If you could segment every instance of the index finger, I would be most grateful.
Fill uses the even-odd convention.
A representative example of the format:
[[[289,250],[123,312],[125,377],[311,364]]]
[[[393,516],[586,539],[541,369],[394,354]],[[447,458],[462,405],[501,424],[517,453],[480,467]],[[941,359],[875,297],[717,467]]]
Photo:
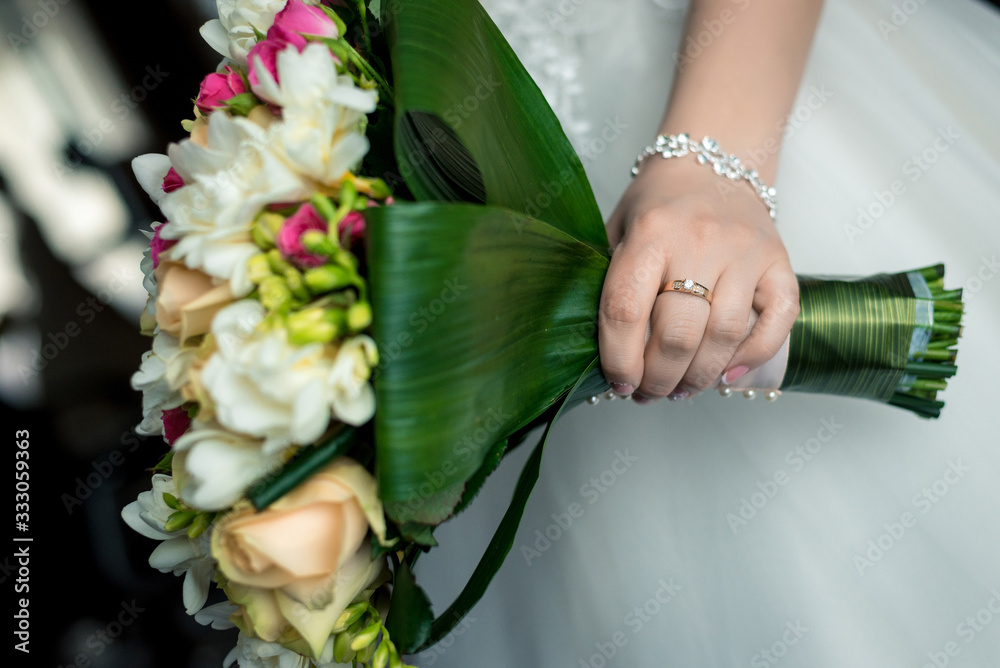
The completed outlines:
[[[643,356],[648,325],[654,302],[661,286],[665,262],[664,258],[651,246],[643,244],[628,244],[626,239],[614,252],[604,285],[600,302],[598,336],[602,368],[605,376],[612,383],[637,388],[642,380],[644,367]]]

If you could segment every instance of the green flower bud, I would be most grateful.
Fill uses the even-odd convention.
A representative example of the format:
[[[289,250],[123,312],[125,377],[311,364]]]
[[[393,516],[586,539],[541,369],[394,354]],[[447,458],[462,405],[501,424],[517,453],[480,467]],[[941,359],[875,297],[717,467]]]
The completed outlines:
[[[344,664],[353,659],[355,653],[350,649],[351,637],[349,633],[339,633],[334,640],[333,655],[336,662]]]
[[[406,668],[403,663],[402,659],[396,650],[394,646],[392,646],[390,651],[389,664],[389,668]],[[389,644],[392,645],[391,641]]]
[[[284,273],[285,281],[294,297],[298,300],[304,303],[309,301],[311,297],[304,282],[302,273],[298,270],[294,268],[289,268]]]
[[[348,327],[354,332],[359,332],[365,329],[371,324],[373,317],[372,306],[367,302],[356,302],[349,307],[346,316]]]
[[[179,502],[175,495],[165,492],[162,495],[165,504],[170,508],[175,510],[179,510],[180,508]]]
[[[345,213],[353,208],[358,196],[358,191],[352,180],[344,180],[341,185],[341,189],[339,194],[340,208]]]
[[[311,253],[325,257],[332,257],[340,251],[339,246],[324,233],[318,230],[309,230],[301,235],[300,242],[305,249]]]
[[[384,641],[379,644],[373,656],[371,668],[386,668],[389,661],[389,642]]]
[[[342,311],[317,307],[312,307],[291,313],[287,319],[287,329],[290,342],[297,345],[305,345],[309,343],[328,343],[339,337],[346,328],[346,314]]]
[[[171,514],[165,523],[164,530],[169,533],[180,530],[191,524],[197,514],[195,511],[179,510]]]
[[[250,279],[253,283],[258,284],[268,276],[272,276],[272,271],[266,255],[262,253],[251,257],[248,261],[248,274]]]
[[[188,528],[188,537],[192,539],[198,538],[211,524],[213,517],[213,513],[199,513],[194,519]]]
[[[337,619],[333,632],[338,633],[344,630],[357,621],[368,609],[368,602],[358,602],[346,608]]]
[[[304,273],[304,281],[306,286],[313,294],[317,295],[344,288],[352,284],[353,278],[352,273],[340,266],[332,265],[325,266],[309,269]]]
[[[338,265],[355,273],[357,272],[358,264],[357,258],[350,252],[344,249],[340,249],[332,257],[333,261]]]
[[[331,200],[327,197],[319,193],[315,193],[312,197],[310,201],[313,206],[320,215],[322,217],[328,221],[330,221],[334,219],[336,215],[336,210]]]
[[[372,643],[357,652],[357,660],[360,665],[366,665],[372,658],[377,648],[376,644]]]
[[[260,283],[259,288],[260,301],[267,310],[278,310],[288,305],[292,299],[292,293],[288,286],[281,277],[272,275],[267,277]]]
[[[276,248],[267,252],[267,260],[272,271],[276,274],[283,274],[285,270],[293,267],[282,255]]]
[[[377,199],[385,199],[392,196],[392,192],[386,183],[381,179],[377,178],[371,181],[371,186],[372,196]]]
[[[370,624],[359,632],[350,644],[350,648],[356,651],[364,649],[368,647],[376,640],[382,629],[381,623],[377,621]]]
[[[275,247],[275,238],[278,231],[284,223],[285,218],[277,213],[270,212],[266,212],[259,215],[252,228],[251,233],[254,242],[264,250],[269,250]]]

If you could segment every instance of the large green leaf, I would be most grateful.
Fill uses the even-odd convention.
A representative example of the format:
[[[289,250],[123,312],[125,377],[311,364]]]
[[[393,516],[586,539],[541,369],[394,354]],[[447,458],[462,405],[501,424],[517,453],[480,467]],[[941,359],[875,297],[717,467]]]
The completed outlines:
[[[402,175],[417,200],[455,200],[478,201],[519,211],[545,221],[596,248],[608,248],[606,232],[585,172],[552,110],[491,19],[476,0],[397,0],[383,3],[382,12],[387,28],[391,57],[396,114],[395,151]]]
[[[474,204],[401,203],[368,211],[369,274],[374,311],[374,331],[381,355],[375,379],[378,407],[375,420],[379,488],[390,516],[399,521],[439,522],[448,517],[461,497],[466,481],[478,471],[492,446],[531,422],[569,390],[597,355],[595,321],[608,258],[549,224],[506,210]]]

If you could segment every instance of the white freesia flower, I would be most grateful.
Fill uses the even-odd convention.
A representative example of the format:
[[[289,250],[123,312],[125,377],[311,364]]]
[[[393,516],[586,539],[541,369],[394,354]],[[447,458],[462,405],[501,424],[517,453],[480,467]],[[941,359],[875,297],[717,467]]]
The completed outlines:
[[[200,380],[214,401],[217,419],[223,426],[265,439],[265,449],[270,452],[291,444],[309,444],[323,434],[332,416],[352,425],[364,424],[374,413],[374,394],[368,380],[376,355],[374,342],[365,335],[348,339],[339,348],[315,343],[301,346],[288,343],[285,331],[279,328],[262,331],[249,330],[264,317],[264,307],[256,300],[244,300],[226,307],[217,313],[213,322],[213,332],[219,349],[206,361]]]
[[[224,426],[266,439],[269,450],[293,443],[306,444],[318,438],[326,428],[331,416],[330,402],[326,395],[326,379],[333,361],[326,355],[326,347],[320,344],[297,346],[290,345],[283,330],[247,333],[247,323],[261,321],[264,314],[264,307],[256,300],[245,300],[228,306],[216,314],[212,330],[219,348],[206,362],[202,375],[202,383],[214,401],[218,421]]]
[[[288,649],[277,643],[268,642],[257,638],[249,637],[240,632],[236,647],[228,654],[223,663],[224,667],[227,668],[237,661],[240,668],[331,668],[350,665],[337,663],[333,659],[333,637],[328,640],[318,660],[313,660]]]
[[[197,539],[189,539],[185,531],[167,532],[164,527],[167,518],[175,511],[165,504],[163,497],[164,492],[177,496],[178,492],[173,480],[169,475],[157,474],[152,477],[152,489],[140,494],[136,500],[125,507],[122,512],[123,519],[131,528],[144,536],[162,541],[149,557],[149,564],[162,572],[172,572],[176,575],[184,575],[183,598],[188,615],[195,615],[205,604],[214,572],[214,563],[210,550],[210,528]]]
[[[375,398],[374,391],[369,381],[373,364],[377,364],[377,350],[375,342],[367,336],[359,335],[343,342],[339,349],[330,373],[331,399],[335,415],[344,422],[355,425],[365,424],[375,412]]]
[[[282,124],[272,127],[275,150],[294,170],[327,185],[336,183],[363,158],[369,148],[368,140],[360,130],[365,114],[375,110],[377,99],[376,91],[360,89],[349,75],[338,75],[330,49],[319,43],[310,43],[301,53],[292,45],[277,55],[278,84],[264,66],[257,67],[259,82],[254,91],[257,95],[282,107]]]
[[[188,505],[201,510],[210,511],[222,510],[233,505],[251,485],[279,467],[284,460],[279,450],[266,451],[262,441],[225,429],[214,423],[196,423],[175,442],[173,448],[175,453],[173,461],[174,470],[182,486],[181,497]]]
[[[202,146],[188,139],[169,147],[170,160],[186,185],[162,197],[160,207],[170,222],[160,234],[165,239],[175,239],[179,242],[171,250],[171,258],[184,261],[189,268],[202,270],[213,277],[230,280],[233,294],[241,297],[252,290],[246,267],[248,258],[261,251],[251,239],[251,228],[256,215],[269,203],[307,200],[314,190],[308,181],[287,167],[272,150],[274,123],[269,130],[246,118],[233,117],[222,111],[216,111],[208,117],[207,146]]]
[[[208,44],[223,56],[230,58],[244,68],[247,64],[247,56],[250,50],[257,42],[255,30],[265,34],[272,25],[276,15],[286,4],[288,0],[216,0],[219,18],[208,21],[199,31]]]
[[[143,251],[140,263],[140,270],[143,276],[143,286],[148,295],[146,303],[140,315],[140,329],[143,334],[151,334],[155,331],[156,325],[155,302],[157,295],[157,288],[154,273],[154,269],[150,246],[147,244]],[[139,230],[150,242],[154,235],[154,231]],[[154,230],[158,223],[154,222],[151,226]]]
[[[139,370],[132,375],[131,384],[134,390],[143,392],[143,420],[136,428],[136,432],[143,435],[163,435],[162,411],[178,407],[184,402],[179,390],[187,381],[190,366],[196,356],[193,350],[180,348],[177,338],[159,331],[153,338],[152,348],[143,355]]]

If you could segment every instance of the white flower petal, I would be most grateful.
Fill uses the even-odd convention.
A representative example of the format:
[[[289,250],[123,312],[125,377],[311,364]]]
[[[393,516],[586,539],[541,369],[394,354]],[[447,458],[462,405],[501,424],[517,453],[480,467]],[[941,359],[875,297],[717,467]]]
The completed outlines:
[[[171,534],[156,529],[149,525],[141,516],[142,507],[137,500],[125,506],[122,511],[122,517],[129,527],[145,537],[154,539],[163,540],[171,538]]]
[[[367,422],[375,413],[375,394],[370,385],[365,385],[358,393],[353,395],[341,394],[334,397],[334,410],[337,417],[348,424],[359,426]]]
[[[179,569],[188,561],[198,556],[197,549],[193,544],[194,542],[185,536],[178,538],[172,538],[161,543],[151,554],[149,558],[150,566],[162,572],[171,572]]]
[[[239,610],[238,606],[227,600],[223,602],[217,603],[202,609],[194,615],[196,621],[201,624],[217,630],[223,630],[235,627],[235,624],[231,621],[230,616]]]
[[[212,563],[205,560],[201,560],[194,564],[186,573],[183,586],[183,599],[187,614],[192,615],[201,610],[208,598],[209,588],[214,571]]]
[[[230,54],[228,32],[219,19],[212,19],[204,24],[199,31],[204,40],[215,50],[220,54],[228,57]]]
[[[133,158],[131,165],[136,178],[142,188],[150,197],[154,203],[159,204],[166,193],[162,189],[163,181],[171,166],[170,158],[162,154],[149,153]]]
[[[280,459],[277,455],[265,454],[261,442],[224,430],[200,427],[188,431],[175,444],[175,450],[182,452],[183,456],[175,457],[175,466],[181,466],[190,479],[182,493],[182,498],[190,505],[202,510],[222,510],[234,504],[244,493],[247,487],[276,467]]]

